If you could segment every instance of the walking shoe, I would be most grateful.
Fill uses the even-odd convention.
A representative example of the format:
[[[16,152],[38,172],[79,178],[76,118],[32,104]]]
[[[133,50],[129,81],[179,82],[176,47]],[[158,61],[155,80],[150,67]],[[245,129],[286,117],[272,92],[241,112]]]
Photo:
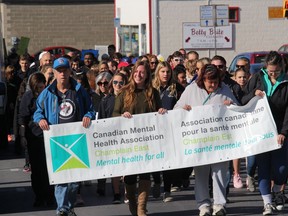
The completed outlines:
[[[114,198],[112,202],[112,204],[121,204],[121,195],[119,194],[114,194]]]
[[[127,198],[127,194],[125,192],[124,197],[124,202],[125,204],[129,204],[129,199]]]
[[[73,204],[78,207],[79,206],[84,206],[84,204],[85,204],[83,199],[82,198],[81,194],[77,194],[76,200],[77,201]]]
[[[275,209],[272,205],[271,203],[268,203],[264,206],[263,215],[272,215],[273,214],[273,210]]]
[[[285,200],[283,196],[282,192],[273,193],[275,194],[275,201],[274,199],[276,208],[278,211],[282,211],[284,208]]]
[[[215,204],[214,206],[213,204],[213,214],[211,215],[216,216],[226,216],[226,210],[224,206],[219,204]]]
[[[176,186],[175,186],[171,188],[171,192],[177,192],[181,191],[180,187]]]
[[[161,185],[159,184],[154,184],[152,190],[152,194],[154,198],[159,198],[161,194]]]
[[[254,178],[248,175],[246,179],[246,183],[247,189],[248,190],[251,192],[255,192],[256,189],[255,180]]]
[[[64,211],[61,211],[57,212],[56,216],[68,216],[68,213]]]
[[[30,164],[28,163],[29,164],[25,164],[23,168],[23,172],[31,172]]]
[[[285,196],[285,191],[283,189],[282,194],[282,195],[285,201],[285,203],[288,203],[288,199],[286,195]]]
[[[211,216],[211,210],[210,206],[204,206],[199,209],[200,210],[199,215],[200,216]]]
[[[239,174],[235,175],[233,177],[233,184],[234,188],[238,188],[238,189],[243,187],[243,184],[240,176],[239,175]]]
[[[69,213],[68,211],[68,216],[77,216],[75,212],[74,213],[74,209],[70,209]]]
[[[190,179],[183,179],[182,182],[183,188],[188,188],[190,184]]]
[[[164,192],[163,195],[163,202],[166,202],[164,203],[169,202],[173,201],[173,197],[172,197],[170,192]]]

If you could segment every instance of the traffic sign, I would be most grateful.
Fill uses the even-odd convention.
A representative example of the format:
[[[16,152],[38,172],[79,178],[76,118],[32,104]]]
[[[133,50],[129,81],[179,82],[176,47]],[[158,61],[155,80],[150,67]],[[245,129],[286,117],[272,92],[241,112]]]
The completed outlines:
[[[216,26],[228,26],[229,24],[229,9],[228,5],[216,5]]]
[[[229,24],[229,19],[217,19],[216,22],[216,26],[228,26]]]
[[[229,17],[229,9],[228,5],[216,5],[216,18],[219,19],[228,19]]]
[[[203,27],[210,27],[215,25],[215,7],[212,5],[204,5],[200,6],[200,25]]]
[[[210,5],[204,5],[200,6],[200,19],[205,19],[203,20],[212,19],[214,18],[214,6]]]
[[[210,19],[211,20],[206,20],[202,19],[204,20],[200,20],[200,26],[203,27],[213,27],[214,25],[214,21]]]

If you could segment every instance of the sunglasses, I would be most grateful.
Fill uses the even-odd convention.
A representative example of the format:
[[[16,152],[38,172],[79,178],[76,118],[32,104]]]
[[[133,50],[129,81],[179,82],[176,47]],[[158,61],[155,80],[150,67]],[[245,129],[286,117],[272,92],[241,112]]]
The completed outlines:
[[[236,68],[239,68],[244,69],[246,65],[236,65]]]
[[[222,69],[226,66],[222,65],[213,65],[215,66],[219,69]]]
[[[108,82],[106,81],[104,82],[98,82],[97,85],[99,86],[103,86],[101,85],[107,86],[108,84]]]
[[[174,58],[176,59],[172,59],[177,62],[179,61],[183,61],[183,59],[178,58]]]
[[[156,64],[158,62],[150,62],[150,64]]]
[[[119,81],[113,80],[113,84],[115,85],[120,84],[118,85],[123,86],[124,84],[124,82],[123,81]]]

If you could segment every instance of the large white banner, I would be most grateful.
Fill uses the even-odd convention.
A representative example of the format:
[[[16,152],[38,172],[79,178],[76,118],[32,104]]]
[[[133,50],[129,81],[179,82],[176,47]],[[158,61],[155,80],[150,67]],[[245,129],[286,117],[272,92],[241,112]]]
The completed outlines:
[[[135,115],[130,119],[119,117],[93,121],[88,129],[83,128],[81,122],[49,126],[50,130],[44,132],[45,145],[50,183],[54,184],[104,178],[149,172],[196,166],[230,160],[273,150],[281,147],[277,144],[277,131],[266,97],[262,98],[255,97],[245,106],[239,106],[210,105],[195,107],[188,111],[182,109],[170,111],[166,114],[162,115],[154,113]]]

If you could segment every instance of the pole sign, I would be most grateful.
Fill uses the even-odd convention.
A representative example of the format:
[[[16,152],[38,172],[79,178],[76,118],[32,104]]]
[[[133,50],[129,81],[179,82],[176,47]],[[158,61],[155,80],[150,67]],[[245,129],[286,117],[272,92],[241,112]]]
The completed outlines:
[[[214,17],[215,17],[214,13],[215,14],[214,6],[212,5],[204,5],[200,6],[200,25],[203,27],[213,27],[215,24]]]
[[[209,27],[203,27],[198,23],[183,23],[182,26],[183,32],[183,36],[182,40],[183,48],[188,49],[211,49],[215,48],[215,37],[216,39],[216,47],[221,49],[222,48],[232,48],[232,43],[233,39],[232,34],[232,24],[228,25],[229,26]],[[214,34],[216,34],[216,38],[215,36]]]
[[[226,26],[230,25],[229,24],[229,6],[227,5],[203,5],[201,6],[200,7],[200,26],[203,27]]]
[[[228,5],[216,5],[216,26],[228,26],[229,24],[229,9]]]

